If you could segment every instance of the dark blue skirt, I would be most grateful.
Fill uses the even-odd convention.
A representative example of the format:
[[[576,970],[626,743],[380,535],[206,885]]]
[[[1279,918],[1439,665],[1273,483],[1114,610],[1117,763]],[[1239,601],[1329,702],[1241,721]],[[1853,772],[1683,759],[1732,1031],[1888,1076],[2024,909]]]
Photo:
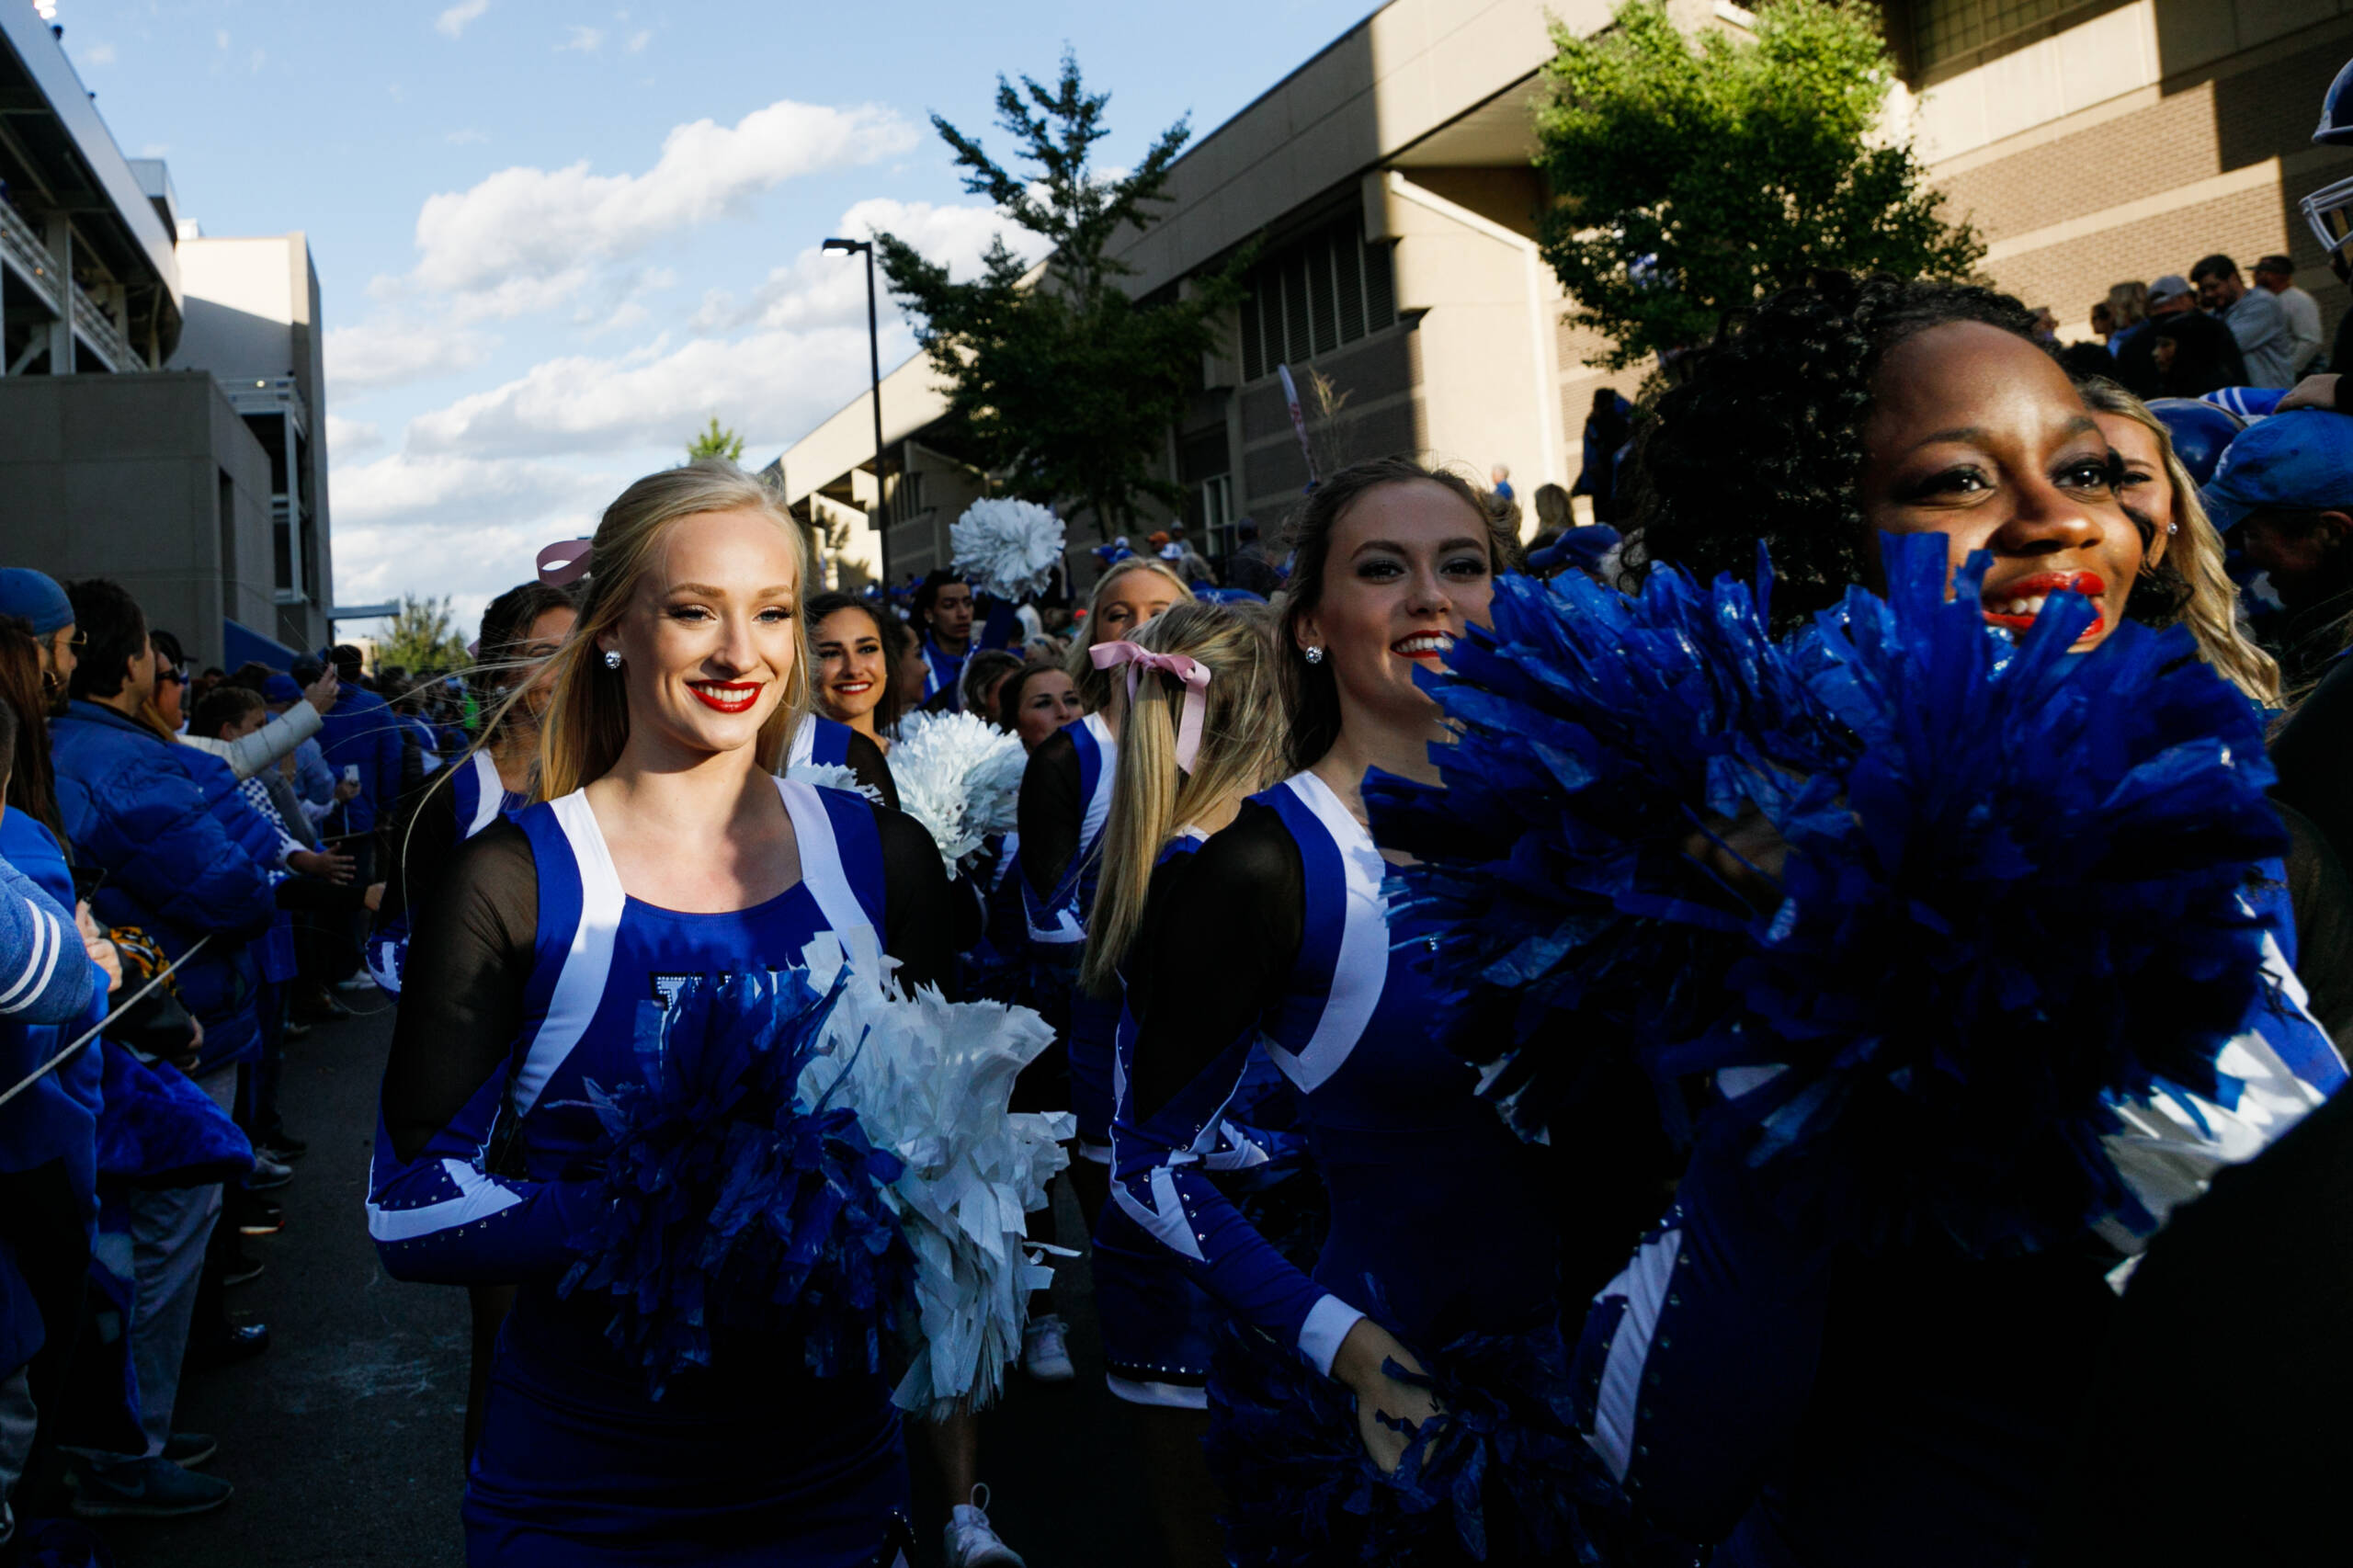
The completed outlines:
[[[864,1568],[889,1561],[907,1539],[908,1478],[899,1418],[879,1373],[817,1379],[801,1367],[800,1347],[720,1337],[711,1370],[681,1374],[657,1402],[645,1397],[642,1374],[612,1352],[601,1337],[606,1311],[590,1302],[559,1302],[545,1287],[525,1289],[501,1331],[480,1446],[474,1458],[463,1508],[470,1568],[612,1568],[673,1564],[738,1568]]]

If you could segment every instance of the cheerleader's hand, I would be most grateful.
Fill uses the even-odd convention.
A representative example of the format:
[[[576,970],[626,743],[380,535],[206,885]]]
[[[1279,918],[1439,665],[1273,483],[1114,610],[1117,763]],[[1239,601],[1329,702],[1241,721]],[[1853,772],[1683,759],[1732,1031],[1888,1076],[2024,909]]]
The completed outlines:
[[[1733,819],[1710,813],[1703,831],[1691,835],[1683,845],[1684,853],[1713,873],[1714,877],[1765,915],[1779,908],[1785,895],[1780,879],[1788,856],[1788,846],[1776,825],[1752,804]]]
[[[1384,1474],[1395,1472],[1413,1435],[1399,1425],[1418,1426],[1444,1415],[1443,1408],[1429,1389],[1400,1381],[1387,1373],[1384,1363],[1392,1362],[1410,1373],[1422,1374],[1422,1365],[1397,1339],[1369,1318],[1360,1318],[1349,1330],[1334,1359],[1333,1374],[1354,1392],[1360,1437],[1372,1460]]]

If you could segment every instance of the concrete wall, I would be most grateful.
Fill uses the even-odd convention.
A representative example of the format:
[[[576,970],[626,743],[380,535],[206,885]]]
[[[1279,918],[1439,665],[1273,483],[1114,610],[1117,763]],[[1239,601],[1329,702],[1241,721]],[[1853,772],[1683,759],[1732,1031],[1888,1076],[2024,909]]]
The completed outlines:
[[[102,574],[119,581],[139,599],[153,624],[176,632],[199,665],[222,662],[223,617],[267,633],[274,625],[268,461],[209,373],[165,371],[134,375],[0,378],[0,562],[36,567],[61,580]]]

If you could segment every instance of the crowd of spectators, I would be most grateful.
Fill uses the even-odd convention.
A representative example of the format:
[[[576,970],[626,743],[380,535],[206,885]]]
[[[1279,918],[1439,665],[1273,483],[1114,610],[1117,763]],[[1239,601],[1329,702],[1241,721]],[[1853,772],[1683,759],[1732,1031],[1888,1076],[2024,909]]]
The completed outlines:
[[[247,1360],[269,1349],[269,1327],[234,1313],[234,1289],[262,1273],[283,1215],[270,1193],[294,1180],[306,1142],[281,1115],[278,1088],[286,1044],[373,986],[359,964],[363,937],[381,894],[376,831],[407,779],[436,764],[436,736],[371,688],[358,650],[343,645],[280,672],[257,664],[190,676],[183,646],[119,584],[100,577],[63,584],[28,568],[0,568],[0,1554],[82,1551],[81,1519],[199,1514],[226,1501],[233,1483],[203,1468],[220,1445],[174,1421],[184,1372]]]
[[[2187,273],[2118,283],[2088,311],[2091,328],[2099,341],[2071,345],[2063,357],[2075,375],[2105,375],[2142,398],[2200,397],[2222,388],[2238,386],[2284,391],[2322,364],[2323,334],[2320,309],[2313,296],[2294,283],[2294,263],[2285,255],[2266,255],[2255,264],[2250,279],[2228,255],[2214,253],[2197,261]],[[2353,345],[2339,343],[2339,356]]]

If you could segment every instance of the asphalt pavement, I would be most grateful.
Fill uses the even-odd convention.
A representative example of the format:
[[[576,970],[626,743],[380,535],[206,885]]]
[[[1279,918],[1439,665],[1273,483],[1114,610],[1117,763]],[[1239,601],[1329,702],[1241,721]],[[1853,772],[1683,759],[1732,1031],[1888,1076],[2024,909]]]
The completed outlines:
[[[238,1489],[223,1510],[192,1519],[105,1526],[120,1568],[462,1568],[460,1429],[467,1385],[468,1319],[462,1290],[396,1282],[382,1271],[366,1233],[363,1204],[381,1075],[391,1036],[391,999],[372,991],[344,997],[359,1014],[290,1042],[281,1099],[289,1127],[311,1144],[282,1199],[286,1228],[246,1244],[267,1272],[228,1295],[234,1315],[270,1325],[272,1348],[245,1365],[192,1374],[183,1388],[176,1426],[218,1436],[221,1452],[209,1468]],[[992,1520],[1031,1568],[1166,1568],[1151,1524],[1141,1458],[1120,1406],[1105,1392],[1086,1260],[1061,1260],[1056,1304],[1072,1322],[1075,1383],[1039,1386],[1016,1374],[1001,1403],[983,1416],[981,1474],[993,1489]],[[916,1568],[938,1564],[945,1504],[918,1429],[909,1428],[918,1522]],[[1066,1199],[1060,1216],[1062,1239],[1075,1244],[1081,1228]]]

